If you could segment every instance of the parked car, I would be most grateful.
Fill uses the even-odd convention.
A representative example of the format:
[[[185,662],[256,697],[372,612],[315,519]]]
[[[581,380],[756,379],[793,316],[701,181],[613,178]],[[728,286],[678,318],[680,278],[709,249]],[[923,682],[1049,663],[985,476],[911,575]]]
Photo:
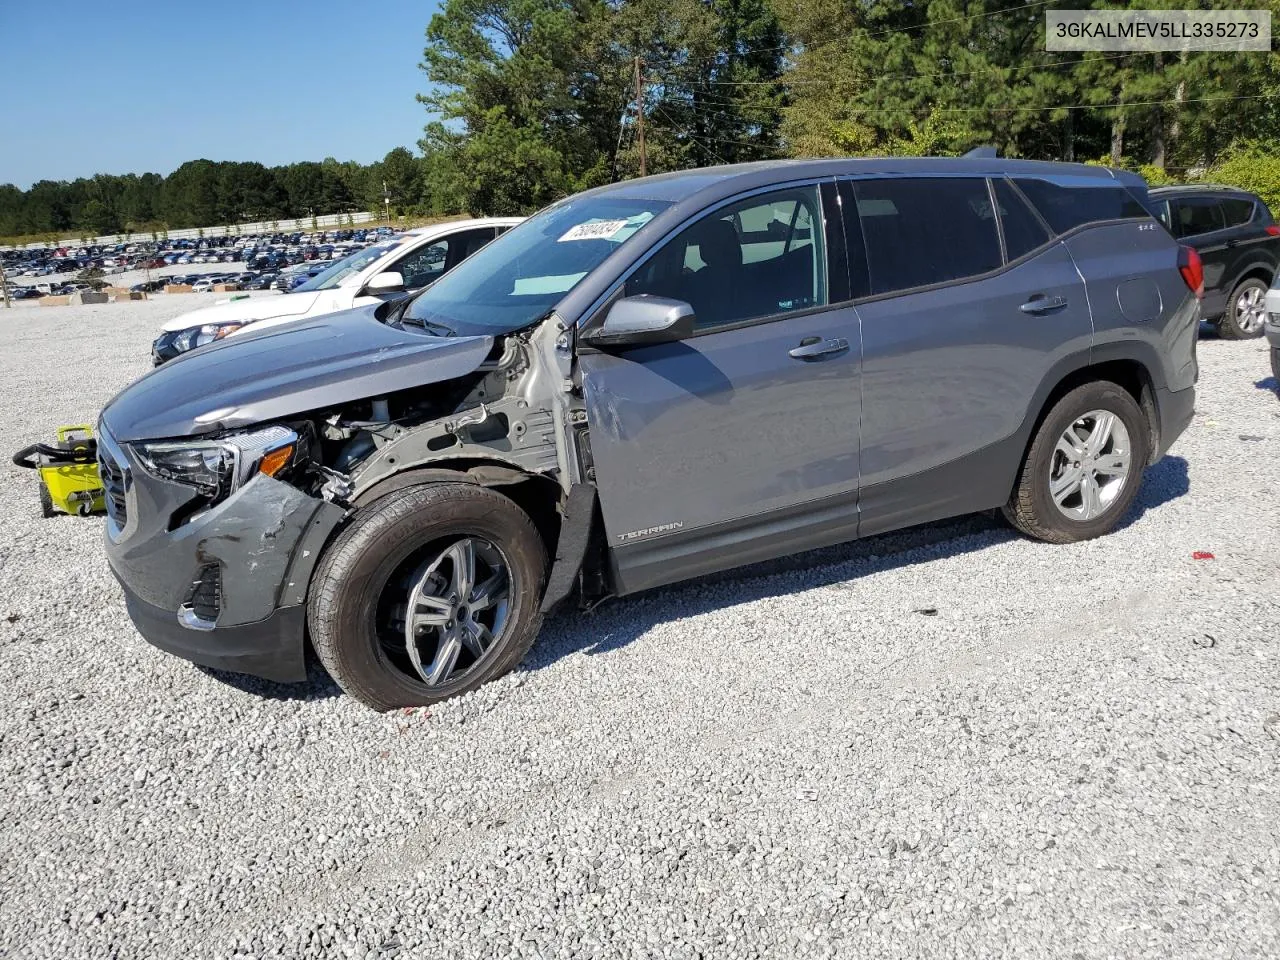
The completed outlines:
[[[467,691],[515,667],[536,636],[542,616],[575,590],[587,602],[900,527],[997,507],[1028,536],[1060,544],[1107,534],[1130,510],[1147,465],[1162,457],[1193,416],[1201,267],[1195,250],[1180,246],[1149,214],[1140,177],[1095,167],[978,158],[795,161],[697,170],[606,186],[553,204],[412,296],[227,340],[150,373],[107,404],[99,425],[102,476],[108,493],[106,551],[137,629],[155,645],[201,664],[288,681],[304,679],[304,630],[327,670],[347,692],[378,710],[422,704]]]
[[[1220,335],[1228,340],[1262,336],[1265,316],[1264,299],[1280,265],[1280,230],[1266,204],[1252,193],[1231,187],[1198,185],[1156,188],[1149,195],[1159,217],[1179,241],[1197,249],[1202,260],[1205,282],[1203,317],[1216,325]]]
[[[520,222],[519,218],[493,218],[452,222],[409,232],[392,240],[366,248],[336,262],[301,262],[299,271],[282,272],[270,286],[288,292],[286,296],[250,299],[215,305],[181,315],[167,322],[152,347],[153,362],[158,365],[189,351],[250,329],[256,330],[365,304],[375,304],[427,285],[495,237],[499,230]],[[310,270],[316,273],[294,286],[295,275],[306,277]]]
[[[1278,274],[1266,296],[1265,301],[1266,315],[1265,332],[1270,348],[1270,360],[1273,376],[1277,382],[1276,389],[1280,392],[1280,274]]]

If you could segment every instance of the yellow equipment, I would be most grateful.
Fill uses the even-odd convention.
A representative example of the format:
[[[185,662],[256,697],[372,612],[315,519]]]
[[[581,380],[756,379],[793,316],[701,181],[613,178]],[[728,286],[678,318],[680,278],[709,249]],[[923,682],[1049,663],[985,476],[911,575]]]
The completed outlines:
[[[22,449],[13,456],[13,462],[18,466],[37,470],[40,479],[39,494],[42,515],[47,518],[59,512],[84,516],[104,509],[104,492],[97,467],[95,438],[89,424],[59,427],[56,444],[36,443]]]

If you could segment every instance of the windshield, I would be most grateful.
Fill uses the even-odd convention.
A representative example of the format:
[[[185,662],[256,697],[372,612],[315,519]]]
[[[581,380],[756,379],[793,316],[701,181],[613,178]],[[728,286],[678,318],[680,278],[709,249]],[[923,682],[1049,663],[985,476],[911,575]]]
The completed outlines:
[[[363,249],[333,263],[304,283],[294,288],[291,292],[311,292],[329,289],[337,286],[348,277],[358,273],[374,261],[400,246],[405,240],[397,240],[377,244]],[[309,268],[304,264],[299,266],[302,273]]]
[[[670,203],[651,199],[619,198],[606,195],[572,198],[551,206],[478,251],[426,289],[409,306],[402,320],[463,335],[495,335],[517,331],[544,316],[585,276]]]

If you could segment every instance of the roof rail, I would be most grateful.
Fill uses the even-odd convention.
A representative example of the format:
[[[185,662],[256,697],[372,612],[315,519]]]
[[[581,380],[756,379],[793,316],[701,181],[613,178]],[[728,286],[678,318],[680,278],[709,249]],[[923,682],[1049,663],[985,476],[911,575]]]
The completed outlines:
[[[977,159],[992,159],[997,158],[997,152],[995,147],[990,145],[985,145],[971,149],[963,155],[964,158]]]

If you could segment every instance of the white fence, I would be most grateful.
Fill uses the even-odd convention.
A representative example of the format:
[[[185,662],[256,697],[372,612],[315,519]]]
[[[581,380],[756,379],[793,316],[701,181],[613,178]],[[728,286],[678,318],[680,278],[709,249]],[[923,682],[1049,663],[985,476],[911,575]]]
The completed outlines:
[[[361,212],[339,213],[300,218],[163,231],[156,235],[160,240],[195,239],[202,237],[252,235],[303,230],[340,228],[369,223],[375,219],[371,212]],[[121,243],[151,241],[152,233],[148,231],[129,234],[120,234],[87,238],[87,245],[111,245]],[[71,247],[85,245],[86,239],[82,237],[67,237],[56,242],[38,242],[26,245],[26,249],[56,246]],[[11,247],[0,247],[0,249],[15,249]]]

